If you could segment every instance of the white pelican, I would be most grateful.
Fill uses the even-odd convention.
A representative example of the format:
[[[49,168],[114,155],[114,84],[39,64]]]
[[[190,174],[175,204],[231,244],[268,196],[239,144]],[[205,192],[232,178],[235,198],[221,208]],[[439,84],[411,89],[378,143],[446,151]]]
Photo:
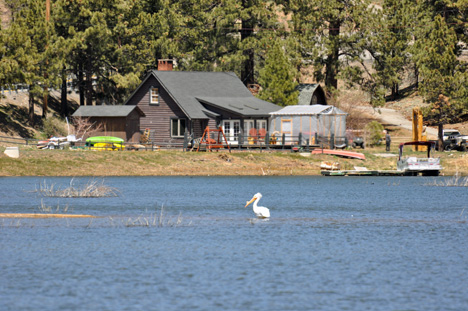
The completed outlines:
[[[262,218],[269,218],[270,216],[270,212],[268,208],[260,206],[257,206],[257,204],[262,197],[261,193],[256,193],[251,200],[246,203],[245,207],[246,207],[253,202],[254,202],[253,207],[253,211],[256,215],[257,217]]]

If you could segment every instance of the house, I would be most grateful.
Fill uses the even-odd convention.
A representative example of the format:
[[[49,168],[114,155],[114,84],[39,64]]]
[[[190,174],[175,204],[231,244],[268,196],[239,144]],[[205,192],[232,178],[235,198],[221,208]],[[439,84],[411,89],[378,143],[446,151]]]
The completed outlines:
[[[90,123],[101,124],[103,127],[102,132],[100,132],[96,135],[101,135],[118,137],[130,142],[138,142],[141,134],[140,129],[140,119],[146,115],[137,106],[128,106],[100,105],[98,106],[80,106],[71,117],[76,117],[89,118]],[[85,140],[87,137],[83,137]]]
[[[174,143],[183,143],[185,133],[192,138],[201,138],[206,127],[214,128],[221,127],[230,143],[243,143],[246,136],[252,128],[268,130],[269,113],[282,108],[274,104],[256,98],[235,74],[230,72],[210,72],[160,71],[153,70],[149,72],[138,87],[123,105],[130,107],[137,107],[145,114],[140,117],[140,131],[150,129],[150,140],[157,143],[169,142]]]
[[[298,105],[327,105],[327,101],[326,98],[325,93],[322,88],[319,84],[300,84],[296,87],[299,92],[298,101]]]
[[[287,106],[280,110],[270,113],[271,117],[270,124],[270,136],[285,136],[285,142],[299,143],[303,145],[308,143],[315,144],[323,140],[330,141],[331,137],[336,143],[335,139],[344,140],[346,132],[346,121],[347,113],[333,106],[321,105],[294,105]]]

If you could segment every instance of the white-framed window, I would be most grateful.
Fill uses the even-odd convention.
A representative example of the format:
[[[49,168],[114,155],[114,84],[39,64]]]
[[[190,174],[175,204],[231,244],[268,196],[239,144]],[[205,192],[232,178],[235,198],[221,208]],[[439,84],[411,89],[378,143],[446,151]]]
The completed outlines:
[[[251,136],[252,135],[251,131],[254,127],[254,120],[244,120],[244,129],[245,133],[247,136]],[[254,135],[256,135],[256,130],[255,133]]]
[[[150,104],[153,105],[159,105],[159,89],[155,87],[152,87],[150,90]]]
[[[267,120],[257,120],[257,130],[264,129],[266,130],[267,128]]]
[[[281,122],[281,132],[285,134],[289,134],[289,136],[292,132],[292,120],[290,119],[282,119]]]
[[[222,123],[222,128],[226,137],[228,141],[233,142],[237,141],[240,131],[240,120],[223,120]]]
[[[248,137],[260,135],[260,136],[265,135],[267,127],[267,120],[259,120],[253,121],[255,120],[247,119],[249,120],[244,120],[244,129],[245,133]],[[265,129],[262,132],[261,129]]]
[[[171,137],[175,137],[177,138],[184,137],[184,135],[186,128],[186,120],[184,119],[171,119]]]
[[[282,119],[281,122],[281,133],[284,135],[286,144],[291,144],[292,134],[292,127],[293,129],[292,120],[290,119]]]

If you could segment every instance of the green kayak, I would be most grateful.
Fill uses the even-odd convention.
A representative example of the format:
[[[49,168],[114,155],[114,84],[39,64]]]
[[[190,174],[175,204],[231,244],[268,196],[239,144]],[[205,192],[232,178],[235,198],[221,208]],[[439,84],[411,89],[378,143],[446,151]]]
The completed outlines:
[[[101,143],[118,143],[120,144],[124,142],[124,139],[116,137],[108,136],[97,136],[93,137],[90,137],[86,139],[86,143],[90,144]]]

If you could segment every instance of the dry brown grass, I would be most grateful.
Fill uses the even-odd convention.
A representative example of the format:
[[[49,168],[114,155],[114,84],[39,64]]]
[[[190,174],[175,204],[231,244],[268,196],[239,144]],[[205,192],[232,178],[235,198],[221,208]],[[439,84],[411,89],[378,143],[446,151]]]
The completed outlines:
[[[440,180],[434,180],[431,182],[426,183],[425,185],[429,186],[448,187],[468,187],[468,177],[464,177],[457,175],[456,175],[452,177],[452,178]]]
[[[343,91],[340,95],[335,102],[329,103],[336,106],[349,114],[346,119],[346,125],[348,129],[357,130],[363,130],[367,124],[376,118],[368,114],[368,104],[365,100],[366,96],[365,94],[359,91]]]
[[[114,197],[118,195],[118,191],[116,188],[110,187],[104,184],[104,180],[97,180],[93,179],[89,181],[84,185],[78,188],[74,185],[74,180],[72,177],[69,187],[62,189],[56,187],[56,184],[49,184],[44,180],[42,184],[39,185],[39,189],[35,190],[44,196],[49,197],[72,198],[85,198],[108,197]]]
[[[397,157],[382,157],[378,155],[385,152],[385,145],[370,148],[354,150],[364,153],[366,157],[365,161],[325,155],[302,156],[298,153],[284,152],[241,152],[235,151],[228,153],[224,151],[216,152],[183,152],[179,151],[139,152],[124,151],[112,152],[57,150],[38,150],[31,148],[27,149],[21,148],[19,160],[0,155],[0,172],[0,176],[145,176],[253,176],[320,175],[320,162],[325,161],[338,161],[343,169],[352,169],[356,166],[364,166],[371,170],[396,169],[396,163]],[[454,152],[438,152],[433,156],[440,157],[446,175],[454,175],[457,171],[462,175],[468,175],[468,153]],[[397,155],[399,139],[396,133],[392,141],[392,154]],[[4,151],[0,147],[0,154]]]

